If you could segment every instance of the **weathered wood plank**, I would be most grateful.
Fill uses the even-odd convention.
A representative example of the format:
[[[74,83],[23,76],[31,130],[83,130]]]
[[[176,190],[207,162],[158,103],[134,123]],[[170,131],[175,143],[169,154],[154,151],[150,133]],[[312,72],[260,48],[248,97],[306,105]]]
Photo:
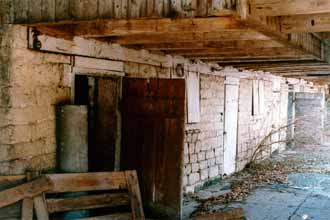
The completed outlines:
[[[202,17],[207,15],[208,11],[208,0],[199,0],[199,2],[197,10],[197,16],[201,16]]]
[[[0,2],[0,8],[1,6],[0,15],[0,27],[1,25],[2,24],[9,24],[14,22],[15,16],[15,2],[11,0],[3,0],[1,1]]]
[[[251,7],[250,7],[252,15],[267,16],[281,16],[288,15],[307,14],[330,13],[330,2],[327,0],[271,0],[251,0],[250,3]]]
[[[40,22],[42,19],[42,9],[41,11],[42,4],[42,0],[29,0],[29,13],[28,11],[29,17],[29,21],[32,22]]]
[[[71,18],[70,11],[70,1],[66,0],[56,0],[55,3],[56,3],[55,6],[56,7],[55,12],[55,17],[56,21],[65,20],[67,20]]]
[[[144,214],[142,201],[141,197],[139,184],[138,180],[137,173],[136,171],[126,171],[125,173],[126,177],[127,185],[130,197],[131,205],[133,220],[144,220],[145,218]]]
[[[49,220],[49,215],[47,210],[46,203],[45,199],[44,194],[38,196],[33,199],[34,203],[34,208],[36,212],[37,219],[40,220]]]
[[[75,60],[75,66],[85,68],[97,69],[104,70],[109,70],[121,72],[124,72],[124,63],[119,61],[114,61],[97,59],[81,57],[76,57]]]
[[[17,176],[0,176],[0,190],[3,190],[8,188],[9,187],[13,187],[13,186],[23,182],[26,179],[25,175],[19,175]]]
[[[22,209],[21,220],[33,220],[33,199],[29,198],[25,198],[27,199],[24,199],[22,205]]]
[[[70,3],[70,10],[72,18],[78,20],[84,20],[93,19],[97,18],[98,14],[98,1],[92,0],[71,0]]]
[[[29,1],[25,0],[14,0],[15,9],[14,14],[15,12],[15,23],[18,23],[23,22],[23,23],[27,21],[29,17],[28,18],[29,6]]]
[[[280,18],[281,31],[285,33],[292,33],[313,32],[330,32],[330,15],[328,14],[317,14],[313,15],[306,15],[288,16],[284,16]]]
[[[181,19],[149,19],[143,20],[144,19],[121,20],[111,20],[91,22],[82,22],[67,29],[61,26],[43,26],[39,27],[41,33],[49,34],[49,35],[62,33],[63,36],[78,36],[95,37],[116,36],[133,34],[144,33],[156,34],[163,33],[180,33],[184,32],[189,33],[219,32],[223,30],[238,30],[245,27],[231,17],[223,17],[219,18],[195,18],[191,19],[187,18]],[[241,31],[245,31],[243,28]]]
[[[106,190],[119,189],[123,189],[127,188],[126,178],[124,172],[101,172],[99,173],[72,174],[51,174],[46,176],[51,180],[53,184],[53,188],[47,193],[73,192],[90,191]]]
[[[156,14],[153,14],[157,17],[161,17],[163,15],[164,5],[164,4],[163,0],[153,0],[154,4],[154,13]]]
[[[111,41],[114,43],[123,44],[121,45],[138,44],[162,43],[182,42],[209,41],[215,41],[219,40],[223,41],[244,40],[270,40],[270,38],[263,35],[259,33],[250,31],[225,31],[221,32],[216,32],[194,33],[189,33],[181,34],[183,33],[146,34],[136,34],[129,36],[125,36],[113,37]]]
[[[129,198],[127,193],[118,193],[116,194],[107,194],[97,195],[83,196],[76,198],[51,199],[47,199],[47,208],[49,213],[61,212],[79,210],[91,209],[108,207],[125,206],[129,205]]]
[[[55,11],[56,9],[55,4],[55,0],[42,0],[41,16],[41,20],[44,21],[55,21]]]
[[[51,190],[53,186],[51,181],[46,177],[42,177],[34,181],[27,183],[21,185],[13,188],[8,189],[4,191],[0,192],[0,207],[3,207],[12,204],[21,200],[25,198],[31,198],[36,196],[46,191]]]
[[[121,18],[122,18],[122,0],[114,0],[114,17],[118,19]]]
[[[99,14],[99,18],[112,18],[114,15],[114,0],[99,0],[98,10]]]

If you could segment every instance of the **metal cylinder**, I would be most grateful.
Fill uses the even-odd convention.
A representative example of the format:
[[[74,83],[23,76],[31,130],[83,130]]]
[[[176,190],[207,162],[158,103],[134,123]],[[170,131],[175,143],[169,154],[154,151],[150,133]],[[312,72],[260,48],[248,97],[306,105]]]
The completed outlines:
[[[67,105],[58,107],[57,114],[57,129],[58,157],[59,161],[58,162],[60,171],[66,173],[79,173],[88,172],[88,107],[86,106]],[[86,210],[84,211],[75,211],[67,212],[62,215],[63,219],[71,219],[84,218],[89,216],[89,212]],[[73,198],[82,196],[87,194],[84,192],[80,193],[68,193],[63,196],[69,198]]]
[[[88,172],[88,110],[87,106],[64,105],[66,106],[60,106],[58,110],[58,122],[57,131],[59,150],[59,167],[62,172],[78,173],[83,172]]]

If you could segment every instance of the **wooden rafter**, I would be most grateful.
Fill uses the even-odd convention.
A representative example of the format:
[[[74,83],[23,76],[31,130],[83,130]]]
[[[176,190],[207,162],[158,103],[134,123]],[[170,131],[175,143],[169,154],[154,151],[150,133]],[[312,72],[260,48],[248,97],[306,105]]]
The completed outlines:
[[[313,32],[325,32],[330,31],[330,15],[329,13],[327,14],[322,14],[304,15],[290,16],[286,16],[280,17],[281,31],[285,33],[292,33]]]
[[[34,25],[41,31],[50,35],[62,33],[64,35],[87,37],[97,37],[118,36],[145,33],[143,34],[161,33],[165,34],[176,33],[192,33],[215,32],[220,32],[228,30],[243,29],[244,31],[244,25],[231,16],[224,16],[226,17],[204,18],[193,18],[169,19],[165,18],[159,19],[142,19],[120,20],[102,20],[73,22],[65,24],[50,24]]]
[[[259,16],[279,16],[292,15],[309,14],[330,13],[330,1],[326,0],[250,0],[250,10],[252,14]]]

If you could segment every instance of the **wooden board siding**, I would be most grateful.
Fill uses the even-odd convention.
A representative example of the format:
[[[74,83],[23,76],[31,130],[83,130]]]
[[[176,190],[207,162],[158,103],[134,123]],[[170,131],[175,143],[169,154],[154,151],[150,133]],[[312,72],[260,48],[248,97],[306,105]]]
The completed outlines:
[[[185,81],[181,79],[176,80],[138,79],[125,79],[123,82],[123,109],[122,116],[123,120],[122,145],[122,155],[121,168],[125,170],[134,168],[138,171],[142,195],[145,205],[158,215],[166,213],[173,219],[180,219],[182,196],[182,174],[183,152],[185,96]]]
[[[181,17],[203,17],[217,15],[227,13],[227,9],[231,10],[236,8],[236,0],[151,0],[32,0],[15,0],[13,5],[13,0],[3,0],[3,4],[7,5],[11,9],[5,12],[9,18],[6,22],[11,23],[33,23],[75,20],[106,19],[114,18],[117,19],[154,17],[168,17],[172,18]]]

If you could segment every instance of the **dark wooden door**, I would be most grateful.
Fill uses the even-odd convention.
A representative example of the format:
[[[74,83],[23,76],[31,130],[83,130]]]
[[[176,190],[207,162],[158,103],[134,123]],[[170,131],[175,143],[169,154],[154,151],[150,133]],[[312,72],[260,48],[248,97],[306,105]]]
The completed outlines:
[[[157,215],[164,214],[172,219],[181,219],[182,195],[182,180],[183,150],[184,130],[185,122],[184,118],[185,102],[185,81],[179,79],[175,80],[165,79],[128,79],[123,81],[122,141],[121,164],[121,169],[137,169],[139,176],[140,184],[143,200],[146,208],[153,213]]]

